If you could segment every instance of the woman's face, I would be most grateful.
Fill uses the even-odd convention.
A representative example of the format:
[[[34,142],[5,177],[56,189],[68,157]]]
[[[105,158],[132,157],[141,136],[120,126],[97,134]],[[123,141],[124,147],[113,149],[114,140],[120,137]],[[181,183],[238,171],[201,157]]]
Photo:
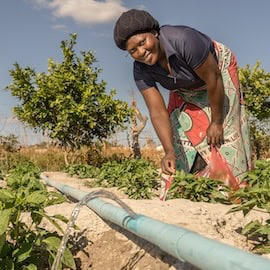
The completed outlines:
[[[132,36],[127,40],[126,44],[126,48],[129,53],[132,57],[134,59],[137,61],[141,62],[148,65],[153,65],[157,63],[159,59],[160,55],[160,47],[158,37],[157,39],[158,35],[156,32],[149,32],[145,33],[140,33]]]

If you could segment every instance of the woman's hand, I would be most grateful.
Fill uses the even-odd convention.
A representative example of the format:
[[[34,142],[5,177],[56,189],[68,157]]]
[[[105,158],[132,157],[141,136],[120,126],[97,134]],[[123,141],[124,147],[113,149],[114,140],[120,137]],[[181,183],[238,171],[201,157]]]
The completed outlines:
[[[169,175],[175,174],[175,169],[176,159],[174,150],[170,150],[172,151],[167,152],[163,158],[161,162],[162,172]]]
[[[174,174],[175,172],[176,157],[174,149],[173,137],[173,133],[169,114],[166,107],[164,100],[159,90],[155,87],[151,87],[142,91],[141,92],[148,108],[151,119],[151,121],[156,132],[165,152],[165,155],[161,162],[162,172],[169,175]]]
[[[223,125],[222,125],[224,117],[223,115],[225,94],[223,80],[221,72],[211,52],[207,58],[195,71],[198,75],[206,84],[207,92],[209,100],[209,104],[211,109],[211,122],[207,130],[207,144],[219,147],[224,143],[223,134]]]
[[[223,132],[223,127],[222,123],[217,123],[211,122],[208,128],[206,133],[207,137],[207,142],[210,146],[211,145],[219,147],[224,143]]]

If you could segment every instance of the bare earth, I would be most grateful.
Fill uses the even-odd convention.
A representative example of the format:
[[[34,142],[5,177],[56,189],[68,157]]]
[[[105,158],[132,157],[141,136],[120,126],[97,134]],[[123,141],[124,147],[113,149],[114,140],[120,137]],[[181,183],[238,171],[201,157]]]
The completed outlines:
[[[74,231],[72,237],[76,244],[75,256],[78,270],[132,270],[172,270],[176,269],[181,270],[192,270],[199,269],[187,263],[184,263],[168,254],[156,246],[116,225],[104,221],[85,205],[80,212],[76,224],[81,229],[78,231]],[[150,200],[136,200],[128,199],[127,196],[117,189],[108,189],[116,195],[137,213],[168,223],[177,225],[188,229],[207,237],[238,248],[246,251],[250,251],[252,247],[252,242],[247,241],[246,237],[239,234],[239,229],[252,220],[257,220],[261,221],[269,219],[269,215],[258,211],[252,211],[245,217],[239,212],[227,214],[227,211],[233,207],[227,205],[192,202],[188,200],[180,199],[170,200],[163,202],[157,198]],[[84,183],[90,180],[71,177],[64,173],[52,172],[43,173],[51,179],[73,187],[86,192],[90,192],[96,189],[86,187]],[[47,208],[48,214],[61,214],[69,218],[77,202],[69,202]],[[51,225],[44,220],[43,225],[50,229]]]

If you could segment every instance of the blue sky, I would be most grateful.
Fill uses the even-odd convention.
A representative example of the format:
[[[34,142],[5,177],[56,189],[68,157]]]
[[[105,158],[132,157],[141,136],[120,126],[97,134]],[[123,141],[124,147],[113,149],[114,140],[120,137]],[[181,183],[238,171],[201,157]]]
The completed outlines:
[[[8,71],[13,68],[13,64],[17,62],[23,67],[29,66],[39,72],[46,72],[49,57],[57,61],[62,61],[60,42],[69,38],[69,34],[76,32],[78,36],[76,48],[77,52],[84,50],[92,50],[97,60],[96,66],[102,69],[100,78],[107,82],[107,90],[116,89],[117,93],[117,98],[122,99],[130,103],[132,94],[137,100],[138,106],[142,113],[148,115],[147,110],[133,80],[132,71],[132,59],[125,52],[120,50],[115,46],[112,33],[115,21],[123,11],[132,8],[144,9],[148,11],[162,24],[182,24],[194,27],[230,47],[237,57],[239,66],[243,67],[249,64],[252,68],[257,61],[261,61],[261,66],[266,72],[270,72],[270,37],[269,33],[270,21],[269,11],[270,7],[270,0],[253,1],[249,0],[167,0],[141,0],[126,1],[110,0],[104,1],[82,0],[8,0],[0,2],[0,30],[1,34],[0,67],[1,78],[0,83],[0,135],[6,135],[12,132],[21,137],[24,135],[24,128],[12,119],[12,107],[17,104],[17,100],[2,89],[12,81]],[[142,136],[149,136],[156,138],[149,120]],[[33,134],[29,134],[28,144],[38,139]],[[162,89],[163,94],[167,96],[166,91]]]

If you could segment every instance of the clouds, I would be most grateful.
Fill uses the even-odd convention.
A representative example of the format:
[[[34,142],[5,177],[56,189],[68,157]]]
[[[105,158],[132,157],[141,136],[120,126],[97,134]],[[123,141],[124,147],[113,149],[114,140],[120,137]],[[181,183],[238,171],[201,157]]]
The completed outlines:
[[[112,22],[116,20],[122,12],[126,11],[127,9],[123,4],[121,0],[107,0],[103,1],[85,0],[32,0],[32,3],[37,7],[42,8],[46,8],[52,10],[53,15],[58,18],[71,18],[78,23],[83,24],[89,25],[102,24]]]

